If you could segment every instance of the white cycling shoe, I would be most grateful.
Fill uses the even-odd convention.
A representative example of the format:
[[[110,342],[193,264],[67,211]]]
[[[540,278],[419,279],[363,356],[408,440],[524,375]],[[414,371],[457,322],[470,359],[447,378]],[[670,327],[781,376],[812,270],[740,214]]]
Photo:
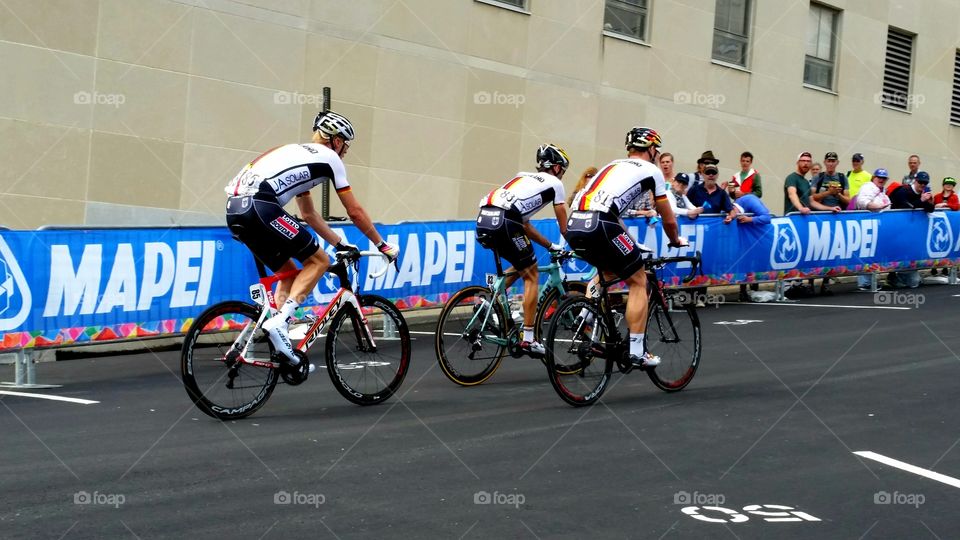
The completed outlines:
[[[639,356],[631,354],[629,358],[634,367],[639,368],[646,368],[655,367],[659,365],[661,361],[659,357],[646,352],[643,355]]]

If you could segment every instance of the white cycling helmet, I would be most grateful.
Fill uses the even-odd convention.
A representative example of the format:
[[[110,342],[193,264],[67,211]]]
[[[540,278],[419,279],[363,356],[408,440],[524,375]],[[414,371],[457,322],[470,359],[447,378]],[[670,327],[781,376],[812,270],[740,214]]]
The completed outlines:
[[[332,111],[321,111],[317,116],[314,123],[314,131],[319,131],[328,137],[340,136],[346,141],[352,141],[356,135],[353,126],[347,118],[339,114]]]

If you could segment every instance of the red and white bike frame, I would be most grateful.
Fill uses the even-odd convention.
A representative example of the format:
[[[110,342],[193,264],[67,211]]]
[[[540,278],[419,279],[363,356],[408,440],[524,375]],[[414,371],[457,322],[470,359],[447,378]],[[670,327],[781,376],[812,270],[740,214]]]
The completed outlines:
[[[279,363],[253,359],[248,358],[249,349],[252,344],[251,338],[254,331],[278,311],[273,292],[273,285],[281,280],[296,276],[300,270],[292,270],[261,278],[257,284],[250,286],[250,299],[263,308],[258,320],[247,325],[234,342],[233,348],[240,351],[239,360],[244,363],[265,368],[279,368]],[[355,293],[342,285],[335,296],[328,304],[321,315],[313,322],[303,338],[296,344],[295,349],[305,353],[321,335],[327,323],[347,304],[352,305],[361,318],[365,334],[371,346],[376,345],[360,304]],[[360,251],[361,256],[379,256],[385,260],[381,268],[369,275],[374,279],[383,275],[389,268],[386,257],[378,251]]]

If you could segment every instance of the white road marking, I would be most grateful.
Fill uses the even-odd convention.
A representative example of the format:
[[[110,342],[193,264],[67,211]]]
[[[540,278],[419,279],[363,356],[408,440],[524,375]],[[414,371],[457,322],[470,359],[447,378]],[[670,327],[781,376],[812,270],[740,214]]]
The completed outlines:
[[[59,396],[12,391],[0,391],[0,394],[4,395],[8,395],[34,398],[68,402],[86,405],[101,403],[98,401],[88,400],[84,399]]]
[[[853,453],[859,456],[877,461],[893,467],[949,485],[955,487],[960,488],[960,479],[953,478],[927,469],[922,468],[891,458],[869,451],[854,451]]]
[[[744,302],[737,305],[773,306],[806,307],[844,308],[851,309],[870,309],[893,310],[912,310],[913,308],[907,307],[875,306],[836,305],[824,304],[812,304],[790,303],[763,303]]]

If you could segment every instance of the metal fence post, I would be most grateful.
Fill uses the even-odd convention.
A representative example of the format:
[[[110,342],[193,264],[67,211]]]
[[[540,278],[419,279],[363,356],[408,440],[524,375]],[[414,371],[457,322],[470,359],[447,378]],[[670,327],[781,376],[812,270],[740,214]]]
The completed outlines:
[[[33,352],[28,352],[22,349],[19,349],[12,354],[15,354],[15,379],[13,383],[7,382],[0,382],[0,388],[29,389],[45,389],[61,387],[63,385],[37,384],[36,379],[36,365]]]

